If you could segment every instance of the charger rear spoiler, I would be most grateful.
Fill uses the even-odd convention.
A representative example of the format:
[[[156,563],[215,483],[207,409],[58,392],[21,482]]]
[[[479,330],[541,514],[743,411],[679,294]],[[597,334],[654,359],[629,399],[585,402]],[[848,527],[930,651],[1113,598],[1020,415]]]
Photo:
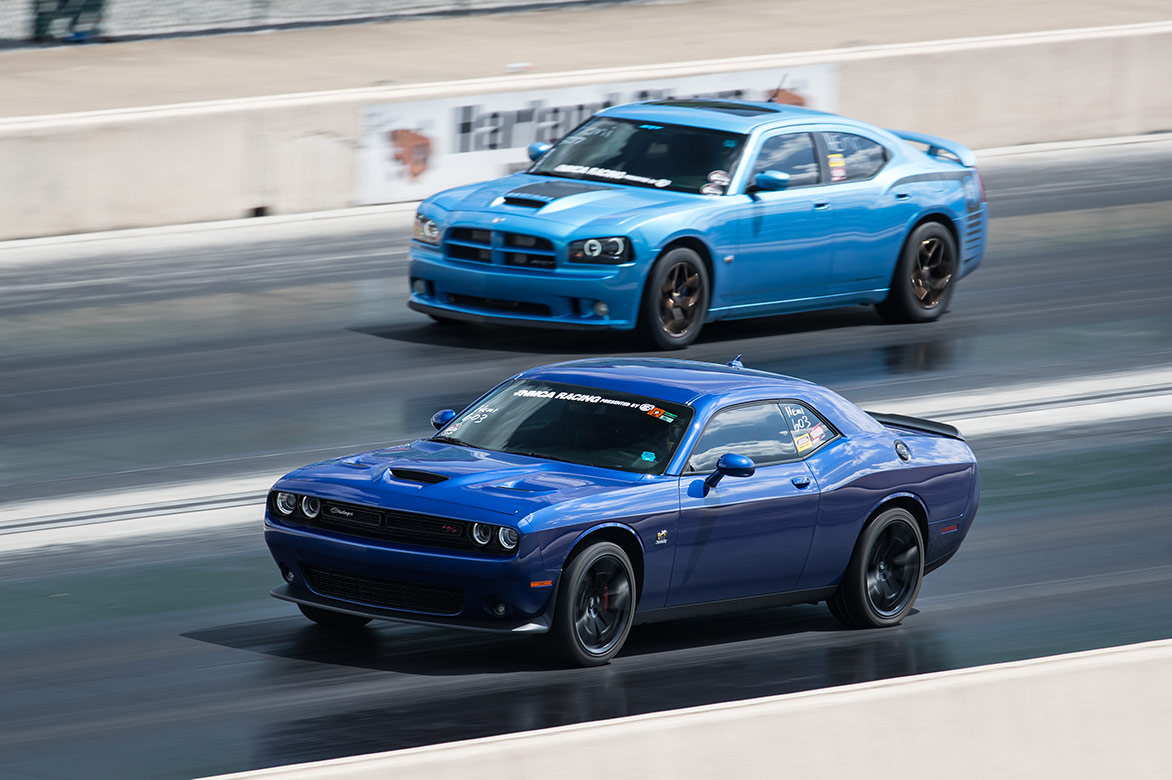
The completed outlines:
[[[956,427],[948,424],[930,420],[895,414],[890,414],[867,411],[870,416],[882,424],[917,431],[931,433],[963,441],[964,438]]]
[[[925,145],[929,156],[942,157],[956,161],[967,167],[976,167],[976,155],[966,146],[941,138],[929,135],[907,131],[889,130],[893,134],[902,139],[910,142]]]

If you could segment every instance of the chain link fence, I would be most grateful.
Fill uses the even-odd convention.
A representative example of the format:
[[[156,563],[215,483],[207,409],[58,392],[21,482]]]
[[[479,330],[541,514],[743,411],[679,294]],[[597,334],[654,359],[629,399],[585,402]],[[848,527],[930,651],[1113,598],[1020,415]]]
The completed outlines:
[[[117,38],[254,29],[279,26],[365,20],[436,13],[455,13],[532,6],[580,4],[584,0],[0,0],[0,42],[86,40],[95,37]]]

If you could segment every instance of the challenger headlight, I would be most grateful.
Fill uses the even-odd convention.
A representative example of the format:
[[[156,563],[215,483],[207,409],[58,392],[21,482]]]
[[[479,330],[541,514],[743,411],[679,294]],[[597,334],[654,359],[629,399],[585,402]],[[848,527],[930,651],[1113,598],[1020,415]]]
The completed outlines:
[[[488,544],[492,539],[493,533],[492,526],[475,522],[472,526],[471,535],[476,544],[483,546]]]
[[[628,239],[624,237],[603,237],[572,242],[569,246],[568,258],[570,262],[600,264],[619,264],[629,262],[633,259],[633,253]]]
[[[321,508],[321,504],[319,499],[307,496],[302,498],[301,503],[301,508],[302,512],[307,518],[312,519],[316,518],[320,512]]]
[[[433,220],[418,213],[417,212],[414,223],[413,238],[427,244],[434,245],[438,245],[440,241],[440,232],[437,223]]]
[[[498,533],[498,542],[503,549],[511,551],[517,547],[519,540],[519,535],[517,531],[511,528],[501,527]]]
[[[297,502],[297,496],[293,494],[284,492],[279,492],[276,496],[274,503],[279,513],[286,516],[292,515],[296,508]]]

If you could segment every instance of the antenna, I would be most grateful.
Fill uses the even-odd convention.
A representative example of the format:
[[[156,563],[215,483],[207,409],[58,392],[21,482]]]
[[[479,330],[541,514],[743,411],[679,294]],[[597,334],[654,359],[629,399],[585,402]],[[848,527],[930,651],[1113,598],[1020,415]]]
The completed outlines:
[[[782,91],[789,76],[788,72],[783,73],[778,85],[775,89],[767,102],[776,102],[778,97]]]
[[[730,367],[739,369],[745,367],[741,361],[742,355],[738,354],[733,360],[728,362],[726,365]]]

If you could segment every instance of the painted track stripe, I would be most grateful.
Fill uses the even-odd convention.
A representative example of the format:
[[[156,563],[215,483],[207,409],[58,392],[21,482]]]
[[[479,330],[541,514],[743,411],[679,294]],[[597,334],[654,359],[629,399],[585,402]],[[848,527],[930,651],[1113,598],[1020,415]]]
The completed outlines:
[[[0,552],[13,552],[50,546],[207,530],[256,523],[259,532],[264,497],[277,475],[269,473],[227,480],[208,481],[166,488],[101,494],[0,505]],[[1092,378],[1022,386],[1008,390],[976,391],[943,396],[863,404],[871,410],[933,418],[956,425],[964,435],[974,438],[1107,423],[1133,419],[1172,417],[1172,367],[1149,371],[1120,373]]]

